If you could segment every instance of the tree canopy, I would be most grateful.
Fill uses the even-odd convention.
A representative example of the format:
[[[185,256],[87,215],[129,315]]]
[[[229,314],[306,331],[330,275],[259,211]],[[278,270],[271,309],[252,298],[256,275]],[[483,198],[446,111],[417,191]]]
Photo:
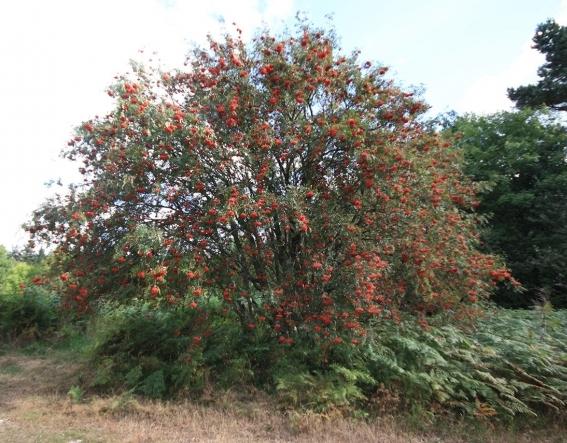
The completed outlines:
[[[534,48],[545,55],[546,61],[538,70],[538,74],[541,78],[536,85],[527,85],[508,89],[508,96],[519,108],[547,106],[555,110],[567,111],[567,27],[558,25],[555,21],[549,20],[538,26],[533,38]]]
[[[480,195],[479,212],[490,217],[483,236],[487,249],[503,254],[514,275],[527,288],[527,293],[522,295],[503,289],[497,294],[497,299],[506,305],[527,307],[543,295],[550,297],[555,306],[566,307],[567,301],[567,132],[558,119],[548,112],[527,109],[516,112],[503,112],[488,116],[465,116],[457,119],[452,129],[462,136],[458,144],[463,148],[466,162],[464,171],[476,181],[485,182],[489,186]]]
[[[476,189],[460,170],[458,153],[445,139],[423,127],[418,118],[427,106],[410,92],[399,89],[387,76],[388,68],[360,62],[357,54],[341,55],[333,33],[299,23],[296,33],[275,37],[264,31],[247,46],[237,34],[220,41],[211,40],[209,49],[196,49],[188,59],[189,69],[160,73],[138,66],[109,90],[117,105],[109,115],[84,122],[68,145],[67,157],[82,162],[83,182],[39,208],[28,228],[36,240],[54,242],[68,304],[84,310],[101,297],[122,300],[145,297],[161,305],[187,304],[197,309],[203,297],[219,297],[248,329],[266,321],[284,344],[293,342],[293,335],[308,332],[335,342],[360,339],[368,323],[382,318],[397,319],[402,311],[414,313],[424,322],[427,312],[471,313],[478,300],[488,296],[495,282],[510,279],[510,274],[491,256],[477,251]]]

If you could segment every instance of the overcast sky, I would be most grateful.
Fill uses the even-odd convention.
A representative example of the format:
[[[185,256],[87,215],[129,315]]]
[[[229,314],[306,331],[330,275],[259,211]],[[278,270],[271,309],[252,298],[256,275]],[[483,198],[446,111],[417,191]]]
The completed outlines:
[[[11,247],[25,242],[26,237],[19,227],[51,191],[43,184],[52,179],[72,177],[75,166],[60,159],[58,154],[72,134],[73,128],[85,120],[109,110],[112,103],[104,92],[116,74],[127,71],[129,59],[140,59],[139,49],[147,56],[155,51],[165,67],[180,67],[191,43],[202,42],[207,32],[218,33],[224,24],[236,22],[249,37],[262,23],[277,29],[292,21],[297,11],[302,11],[317,24],[326,24],[325,16],[331,13],[344,50],[361,49],[363,58],[390,66],[395,78],[404,85],[422,85],[433,113],[448,111],[489,113],[510,108],[505,88],[536,81],[536,68],[543,62],[542,56],[530,47],[535,26],[549,17],[567,25],[567,0],[361,0],[206,0],[19,0],[0,2],[0,217],[0,244]]]

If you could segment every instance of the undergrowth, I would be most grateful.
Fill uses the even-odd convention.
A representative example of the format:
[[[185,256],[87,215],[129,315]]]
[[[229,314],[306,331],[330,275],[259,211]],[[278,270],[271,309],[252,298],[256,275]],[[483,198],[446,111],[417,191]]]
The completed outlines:
[[[423,419],[450,415],[454,417],[489,418],[508,421],[515,417],[540,417],[564,419],[567,405],[567,311],[524,311],[489,308],[476,324],[465,329],[431,319],[429,328],[424,329],[411,320],[375,323],[361,344],[355,347],[344,344],[324,347],[309,336],[291,346],[278,344],[268,328],[260,324],[253,330],[243,331],[237,317],[223,310],[220,301],[212,299],[194,308],[182,306],[161,310],[142,302],[125,307],[111,304],[103,305],[95,315],[61,321],[48,294],[38,293],[3,302],[1,331],[4,337],[17,337],[17,333],[35,335],[39,340],[25,343],[25,351],[35,353],[61,352],[86,361],[81,390],[135,394],[155,398],[186,398],[203,399],[215,392],[250,387],[264,391],[274,398],[282,408],[326,413],[333,411],[359,416],[410,413]],[[7,312],[18,314],[6,321]]]
[[[339,409],[346,413],[363,415],[415,410],[431,414],[451,412],[461,416],[509,418],[514,416],[561,415],[567,403],[567,316],[565,312],[547,313],[544,322],[538,312],[490,309],[476,325],[466,330],[433,321],[428,329],[423,329],[413,321],[377,323],[359,347],[344,345],[322,348],[310,338],[291,346],[276,344],[268,330],[261,327],[243,334],[236,318],[223,314],[214,301],[198,310],[181,307],[165,312],[143,305],[108,309],[102,312],[92,329],[94,344],[90,353],[91,366],[94,370],[89,385],[98,389],[127,390],[147,396],[165,398],[190,394],[197,398],[204,392],[247,385],[262,389],[275,396],[282,407],[322,412]]]
[[[21,293],[14,293],[0,294],[0,338],[6,341],[11,340],[18,340],[22,341],[39,339],[48,335],[56,329],[60,320],[58,311],[59,299],[56,295],[40,286],[32,286],[27,288]]]

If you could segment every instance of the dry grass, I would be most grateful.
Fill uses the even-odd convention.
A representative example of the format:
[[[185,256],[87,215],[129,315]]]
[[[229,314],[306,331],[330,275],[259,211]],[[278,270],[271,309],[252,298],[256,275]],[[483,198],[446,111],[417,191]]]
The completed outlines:
[[[127,395],[101,398],[92,396],[80,402],[68,396],[69,389],[77,384],[79,366],[51,358],[42,358],[11,354],[0,357],[0,441],[4,443],[39,442],[261,442],[380,442],[396,443],[441,442],[460,442],[471,441],[532,443],[538,441],[559,442],[564,441],[561,434],[550,432],[547,437],[493,430],[477,436],[467,435],[464,429],[447,429],[434,435],[418,435],[405,429],[399,421],[385,418],[369,423],[335,416],[300,413],[283,413],[277,410],[270,399],[256,392],[250,399],[226,392],[209,406],[187,402],[160,402],[136,399]]]

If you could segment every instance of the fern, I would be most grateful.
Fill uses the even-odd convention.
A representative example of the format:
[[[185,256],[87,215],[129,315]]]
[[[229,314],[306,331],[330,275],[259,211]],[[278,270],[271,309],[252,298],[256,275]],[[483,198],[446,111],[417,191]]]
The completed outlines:
[[[413,402],[435,402],[460,409],[466,413],[487,414],[489,410],[500,416],[512,416],[518,414],[535,415],[538,411],[549,410],[560,411],[567,403],[567,366],[565,362],[565,334],[567,318],[563,313],[553,313],[544,332],[538,326],[536,313],[496,310],[488,314],[471,333],[448,325],[432,328],[428,331],[423,330],[410,321],[399,326],[384,324],[378,325],[362,351],[375,378],[385,384],[398,385],[406,404]],[[479,412],[478,404],[484,405],[484,413]]]
[[[353,406],[358,402],[367,400],[359,384],[368,384],[375,385],[375,381],[368,372],[332,364],[327,370],[314,372],[288,373],[281,374],[276,377],[276,390],[281,401],[285,404],[295,407],[303,407],[320,411],[324,411],[331,408]]]

